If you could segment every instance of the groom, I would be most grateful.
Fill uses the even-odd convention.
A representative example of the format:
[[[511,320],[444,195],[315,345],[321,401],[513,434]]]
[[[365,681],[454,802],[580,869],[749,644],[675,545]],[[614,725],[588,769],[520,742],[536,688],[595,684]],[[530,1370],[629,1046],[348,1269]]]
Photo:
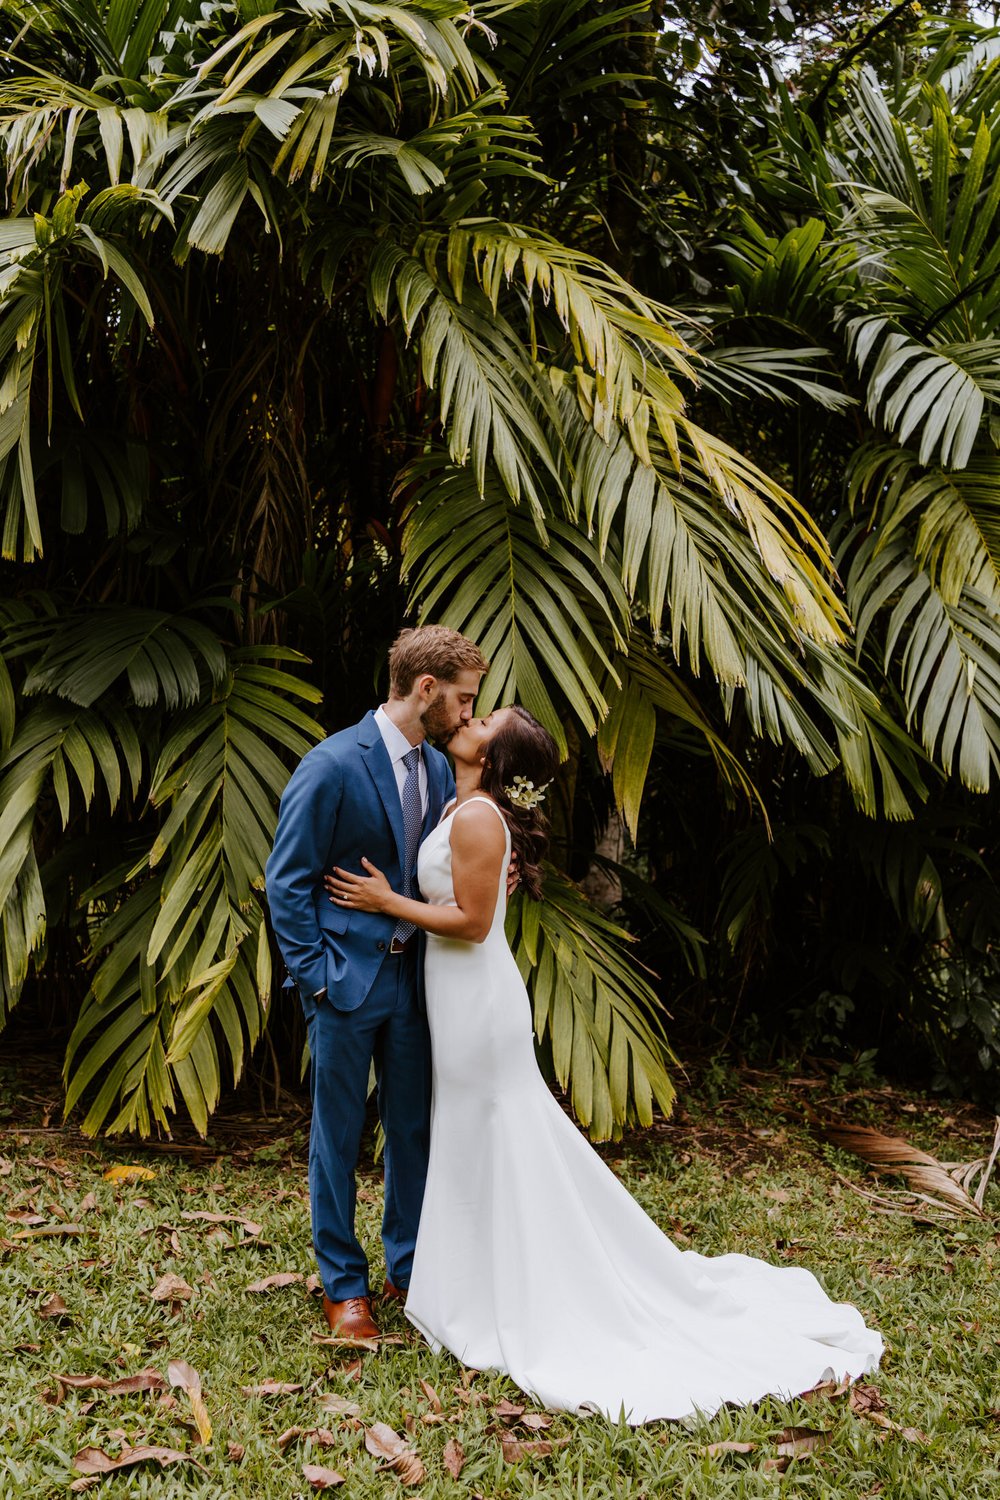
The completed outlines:
[[[309,1170],[313,1240],[324,1289],[324,1312],[331,1330],[346,1338],[374,1338],[380,1331],[373,1317],[366,1256],[355,1234],[355,1172],[364,1122],[370,1065],[374,1059],[379,1113],[385,1136],[385,1204],[382,1231],[387,1273],[385,1295],[406,1295],[427,1169],[431,1083],[430,1043],[422,997],[422,933],[382,914],[355,912],[331,904],[321,880],[336,865],[361,873],[363,856],[384,872],[395,890],[416,896],[416,852],[454,794],[454,781],[445,756],[425,743],[428,737],[443,745],[469,718],[487,664],[473,642],[442,626],[403,630],[389,652],[390,695],[387,702],[359,723],[328,738],[302,758],[282,797],[274,846],[266,868],[267,892],[275,936],[305,1013],[311,1058],[312,1117]]]

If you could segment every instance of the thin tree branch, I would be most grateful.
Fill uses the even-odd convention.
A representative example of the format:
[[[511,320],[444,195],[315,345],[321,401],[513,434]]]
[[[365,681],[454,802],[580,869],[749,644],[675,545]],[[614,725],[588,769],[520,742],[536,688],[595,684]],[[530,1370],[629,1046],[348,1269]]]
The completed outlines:
[[[913,0],[903,0],[903,3],[897,4],[878,22],[853,43],[834,64],[814,100],[809,104],[807,112],[814,123],[821,127],[823,111],[829,95],[840,76],[861,53],[865,51],[876,38],[890,27],[897,17],[904,12],[913,8]]]

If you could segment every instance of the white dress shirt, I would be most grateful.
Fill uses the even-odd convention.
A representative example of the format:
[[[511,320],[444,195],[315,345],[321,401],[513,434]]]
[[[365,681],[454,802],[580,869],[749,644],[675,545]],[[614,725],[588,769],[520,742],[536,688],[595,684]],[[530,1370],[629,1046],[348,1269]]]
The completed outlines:
[[[418,765],[418,779],[422,814],[426,817],[429,799],[427,774],[423,749],[412,745],[404,734],[385,712],[384,706],[380,706],[375,712],[374,717],[392,764],[401,804],[407,771],[403,758],[415,748],[422,749]]]

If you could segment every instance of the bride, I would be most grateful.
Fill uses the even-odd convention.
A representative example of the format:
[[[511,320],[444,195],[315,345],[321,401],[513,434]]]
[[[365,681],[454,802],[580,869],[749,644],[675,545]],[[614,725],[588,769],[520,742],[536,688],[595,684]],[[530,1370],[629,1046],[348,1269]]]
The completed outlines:
[[[434,1062],[430,1160],[405,1314],[435,1348],[445,1347],[466,1366],[506,1372],[529,1396],[554,1409],[599,1411],[636,1425],[804,1391],[826,1377],[859,1377],[877,1366],[883,1343],[852,1305],[831,1302],[811,1272],[732,1254],[710,1257],[677,1248],[641,1209],[560,1108],[536,1067],[529,996],[505,937],[506,873],[513,848],[526,895],[538,898],[546,829],[538,807],[558,765],[557,748],[545,729],[519,706],[508,706],[467,724],[447,744],[455,763],[456,800],[419,849],[418,873],[423,902],[400,896],[367,860],[365,877],[338,869],[325,881],[336,904],[408,920],[426,931],[425,991]]]

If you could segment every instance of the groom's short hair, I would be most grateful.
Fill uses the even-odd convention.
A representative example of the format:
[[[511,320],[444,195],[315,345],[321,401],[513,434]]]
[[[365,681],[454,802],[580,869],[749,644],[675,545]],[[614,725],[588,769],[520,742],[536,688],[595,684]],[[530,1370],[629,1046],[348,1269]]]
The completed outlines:
[[[489,666],[477,645],[459,633],[444,626],[428,625],[400,631],[389,652],[390,691],[393,697],[408,697],[416,677],[428,674],[451,683],[464,669],[485,673]]]

